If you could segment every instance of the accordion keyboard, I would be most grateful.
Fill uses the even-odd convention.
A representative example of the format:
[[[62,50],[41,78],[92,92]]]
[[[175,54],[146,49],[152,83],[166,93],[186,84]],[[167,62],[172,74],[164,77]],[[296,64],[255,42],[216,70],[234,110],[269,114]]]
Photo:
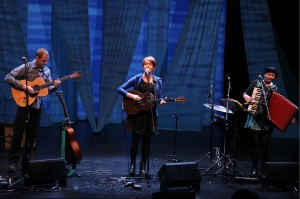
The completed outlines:
[[[259,104],[262,92],[262,89],[257,87],[254,87],[254,89],[251,97],[254,99],[254,103],[250,103],[248,107],[248,112],[249,112],[254,115],[259,114],[262,112],[261,107]]]

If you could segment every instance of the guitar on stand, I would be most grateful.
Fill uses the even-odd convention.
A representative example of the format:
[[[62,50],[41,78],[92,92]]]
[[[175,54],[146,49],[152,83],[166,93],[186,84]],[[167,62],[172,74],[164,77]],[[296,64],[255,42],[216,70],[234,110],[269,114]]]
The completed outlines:
[[[70,176],[75,173],[76,167],[76,165],[80,163],[82,159],[82,155],[80,149],[80,148],[76,140],[76,135],[74,130],[71,126],[69,119],[68,113],[62,95],[62,91],[57,91],[56,94],[62,105],[64,112],[65,120],[65,124],[63,124],[61,128],[62,132],[62,146],[61,148],[62,156],[67,162],[67,163],[72,165],[72,167],[69,171],[67,175],[68,176]],[[76,174],[74,174],[78,176],[80,175]]]

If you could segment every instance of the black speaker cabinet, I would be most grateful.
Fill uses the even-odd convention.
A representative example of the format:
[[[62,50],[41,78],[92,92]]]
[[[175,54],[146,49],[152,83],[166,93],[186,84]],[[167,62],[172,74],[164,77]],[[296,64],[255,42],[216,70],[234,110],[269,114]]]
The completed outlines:
[[[48,159],[44,160],[35,160],[29,161],[29,165],[27,177],[26,175],[25,178],[24,186],[28,186],[46,184],[53,184],[57,180],[59,184],[59,186],[63,187],[66,186],[67,169],[66,168],[64,159]]]
[[[200,191],[200,184],[201,178],[197,163],[195,162],[181,162],[179,163],[166,163],[162,166],[158,172],[158,176],[161,182],[160,187],[160,191],[164,192],[168,191],[168,188],[181,187],[191,186],[194,191]]]
[[[299,182],[299,163],[297,162],[266,162],[265,165],[263,183],[266,186],[294,186],[298,184]]]
[[[154,192],[156,193],[152,193],[152,199],[195,199],[196,197],[196,193],[194,192]]]

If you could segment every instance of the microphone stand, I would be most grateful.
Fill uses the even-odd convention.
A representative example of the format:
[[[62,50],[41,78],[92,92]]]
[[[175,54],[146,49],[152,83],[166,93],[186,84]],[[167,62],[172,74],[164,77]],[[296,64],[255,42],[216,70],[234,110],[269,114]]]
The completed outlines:
[[[262,106],[263,104],[266,108],[268,118],[271,122],[271,119],[268,106],[267,105],[267,93],[266,95],[267,86],[265,84],[264,79],[261,79],[262,91],[263,95],[263,99]],[[265,121],[265,117],[266,116],[262,115],[262,120],[261,133],[263,133],[264,129]],[[258,170],[259,168],[259,172],[262,172],[262,162],[260,162],[259,165]]]
[[[213,84],[211,84],[210,92],[211,102],[211,108],[210,123],[210,163],[212,163],[212,158],[213,154],[212,156],[213,150],[213,128],[214,118],[213,120],[214,116],[214,97]]]
[[[231,76],[227,75],[228,79],[227,97],[226,103],[226,107],[225,122],[225,132],[223,140],[224,142],[223,147],[224,147],[223,151],[224,149],[224,163],[223,173],[226,177],[227,175],[227,156],[226,143],[228,131],[229,127],[227,126],[229,125],[228,122],[229,103],[230,97],[229,99],[231,88],[230,77]]]
[[[24,153],[22,163],[23,161],[23,171],[27,172],[29,168],[28,152],[27,147],[27,139],[28,127],[28,123],[30,119],[29,101],[28,83],[28,60],[24,57],[23,56],[22,60],[25,61],[25,80],[26,90],[25,92],[26,100],[27,116],[25,124],[25,133],[23,134],[23,138],[25,138],[24,143]]]
[[[208,98],[210,98],[211,105],[210,114],[210,151],[205,154],[205,155],[201,157],[199,161],[201,161],[204,157],[208,157],[209,155],[210,162],[210,166],[203,172],[202,173],[203,176],[205,174],[210,170],[217,164],[218,164],[221,159],[219,157],[219,148],[220,147],[216,146],[216,161],[213,160],[213,136],[214,126],[213,128],[214,122],[214,87],[213,85],[215,84],[211,84],[210,86],[210,90]],[[211,163],[214,162],[213,164]]]
[[[150,172],[150,150],[151,136],[149,133],[149,143],[148,147],[147,168],[146,178],[149,179],[150,177],[149,170]],[[150,100],[149,98],[150,108],[151,113],[152,127],[152,131],[155,132],[156,130],[154,124],[153,113],[154,115],[153,110],[153,105],[150,92],[150,85],[149,88],[149,92]],[[147,73],[145,73],[148,80],[148,84],[150,84],[149,72]],[[157,88],[154,88],[154,89],[155,90]],[[153,85],[155,86],[155,84]],[[156,96],[155,97],[156,99]]]
[[[268,118],[271,122],[271,119],[269,111],[267,104],[267,99],[266,92],[267,88],[264,82],[264,80],[261,80],[262,87],[263,99],[263,105],[265,105],[268,117]]]

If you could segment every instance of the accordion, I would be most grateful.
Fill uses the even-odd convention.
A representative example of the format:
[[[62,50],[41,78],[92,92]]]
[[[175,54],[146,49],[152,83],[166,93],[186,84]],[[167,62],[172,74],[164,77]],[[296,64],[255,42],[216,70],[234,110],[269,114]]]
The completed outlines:
[[[290,101],[283,96],[277,93],[273,92],[269,100],[268,105],[269,112],[271,121],[280,131],[284,132],[299,109],[299,108]]]
[[[262,106],[260,102],[261,101],[262,89],[257,87],[254,87],[254,89],[252,93],[252,96],[251,96],[254,100],[255,103],[249,104],[248,108],[247,109],[249,114],[250,112],[252,115],[261,114],[262,112]]]

